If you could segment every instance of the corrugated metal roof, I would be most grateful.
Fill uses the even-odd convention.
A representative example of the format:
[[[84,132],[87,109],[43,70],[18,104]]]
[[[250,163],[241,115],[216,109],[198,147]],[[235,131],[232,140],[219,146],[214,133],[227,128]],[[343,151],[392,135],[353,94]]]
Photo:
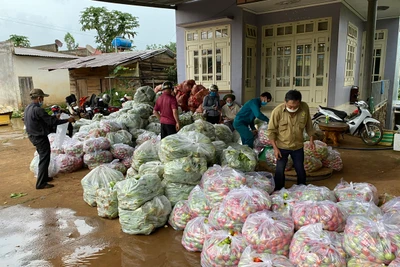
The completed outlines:
[[[126,62],[137,60],[138,61],[147,59],[166,52],[169,56],[174,57],[175,55],[171,50],[167,49],[159,49],[157,50],[136,51],[130,52],[108,53],[98,55],[94,55],[65,62],[56,65],[40,68],[43,69],[53,70],[58,69],[65,69],[88,68],[93,68],[107,66],[116,66],[122,64]]]
[[[97,1],[106,2],[124,4],[131,5],[146,6],[153,7],[166,8],[170,8],[175,9],[177,5],[187,2],[200,1],[198,0],[94,0]]]
[[[15,55],[28,56],[45,57],[54,58],[58,58],[75,59],[80,57],[64,54],[61,53],[51,52],[40,50],[29,48],[15,47],[14,49],[14,53]]]

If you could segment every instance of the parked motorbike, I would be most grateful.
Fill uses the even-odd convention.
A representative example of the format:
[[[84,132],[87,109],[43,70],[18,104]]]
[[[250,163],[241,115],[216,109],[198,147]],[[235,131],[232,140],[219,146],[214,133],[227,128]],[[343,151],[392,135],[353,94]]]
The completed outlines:
[[[383,131],[379,121],[373,118],[371,114],[365,101],[360,101],[353,103],[357,108],[357,112],[350,118],[347,113],[343,111],[337,110],[331,108],[319,106],[318,112],[312,118],[314,127],[317,128],[318,124],[324,122],[329,116],[329,121],[338,122],[343,122],[349,125],[348,132],[352,135],[359,134],[364,143],[368,145],[374,145],[378,144],[381,140],[383,136]]]

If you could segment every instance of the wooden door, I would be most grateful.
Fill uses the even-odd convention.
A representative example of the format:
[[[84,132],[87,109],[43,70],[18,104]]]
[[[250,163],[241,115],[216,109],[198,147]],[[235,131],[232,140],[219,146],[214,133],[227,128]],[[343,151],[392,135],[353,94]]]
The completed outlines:
[[[26,106],[31,102],[30,95],[30,91],[35,88],[34,87],[33,84],[32,77],[18,77],[19,82],[20,94],[21,98],[22,106]]]
[[[87,83],[86,79],[78,79],[77,82],[77,98],[78,100],[82,97],[88,96],[88,90]]]
[[[245,87],[243,99],[243,103],[244,103],[256,97],[256,43],[256,39],[252,39],[248,38],[246,39],[245,58]]]

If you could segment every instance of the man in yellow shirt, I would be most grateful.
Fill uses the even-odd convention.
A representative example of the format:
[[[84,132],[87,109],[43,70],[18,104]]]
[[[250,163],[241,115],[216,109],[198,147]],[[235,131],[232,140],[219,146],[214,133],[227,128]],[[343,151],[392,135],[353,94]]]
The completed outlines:
[[[236,116],[240,109],[240,107],[235,101],[235,96],[232,94],[228,94],[226,95],[225,95],[224,99],[226,103],[221,109],[223,122],[226,125],[230,128],[232,132],[234,131],[233,122]]]
[[[274,178],[275,184],[275,190],[279,190],[285,186],[285,176],[284,172],[288,159],[289,154],[292,158],[297,176],[297,184],[306,184],[306,173],[304,167],[304,147],[303,133],[304,129],[310,137],[310,143],[311,149],[315,149],[314,142],[314,136],[315,132],[313,128],[309,108],[307,104],[301,101],[302,97],[300,92],[296,90],[289,90],[285,96],[285,102],[277,106],[272,112],[268,126],[268,137],[272,144],[277,162],[276,170]]]

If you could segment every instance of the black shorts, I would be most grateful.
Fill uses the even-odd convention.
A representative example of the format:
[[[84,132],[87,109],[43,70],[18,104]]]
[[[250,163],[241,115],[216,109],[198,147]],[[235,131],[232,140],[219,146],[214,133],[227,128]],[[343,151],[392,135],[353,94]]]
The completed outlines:
[[[161,124],[161,139],[163,139],[163,138],[168,136],[172,134],[176,134],[177,133],[176,129],[176,125],[166,124]]]

